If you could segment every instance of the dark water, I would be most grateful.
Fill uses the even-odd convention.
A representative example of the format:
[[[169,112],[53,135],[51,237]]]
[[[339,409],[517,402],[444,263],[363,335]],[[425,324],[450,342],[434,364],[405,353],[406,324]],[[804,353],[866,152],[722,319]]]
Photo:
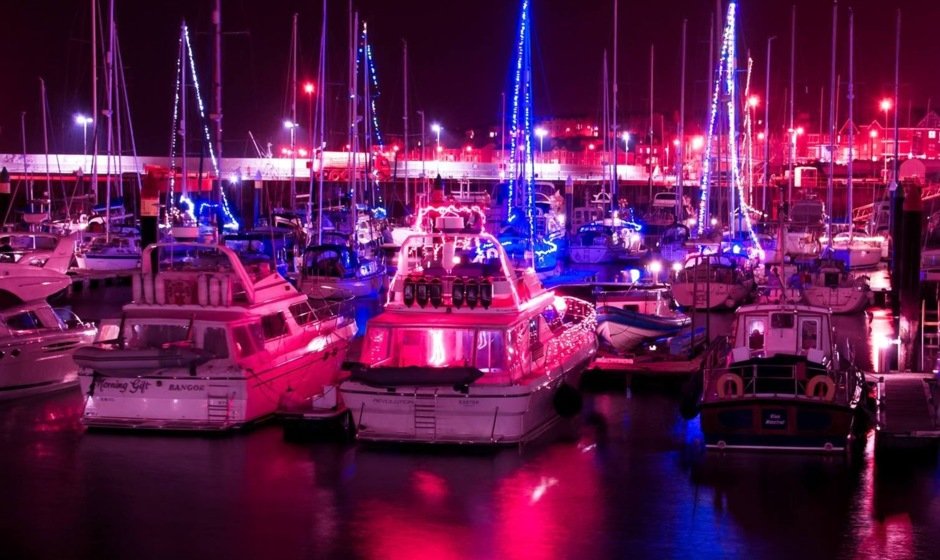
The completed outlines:
[[[517,559],[621,558],[936,558],[940,549],[940,474],[934,457],[875,463],[871,441],[855,457],[704,452],[698,420],[684,421],[678,413],[678,393],[675,385],[611,379],[594,380],[602,389],[589,395],[583,416],[530,446],[493,451],[359,446],[352,444],[286,441],[276,424],[229,436],[86,433],[79,423],[82,400],[77,390],[0,405],[0,556],[7,558],[332,558],[433,559],[482,558]],[[124,289],[107,289],[74,300],[75,309],[90,317],[118,304]],[[836,328],[863,341],[875,318],[856,318]],[[728,328],[728,315],[713,317],[713,329]]]

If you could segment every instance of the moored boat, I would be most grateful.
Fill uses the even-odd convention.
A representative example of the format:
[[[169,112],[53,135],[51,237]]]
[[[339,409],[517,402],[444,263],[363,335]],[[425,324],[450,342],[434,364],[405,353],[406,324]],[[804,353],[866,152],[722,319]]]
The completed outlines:
[[[865,382],[863,374],[853,366],[843,367],[835,345],[829,309],[784,303],[748,305],[737,309],[733,336],[714,344],[702,374],[700,409],[702,429],[707,447],[720,448],[835,451],[845,449],[855,428],[860,425]]]
[[[677,271],[672,287],[677,302],[684,307],[700,309],[732,309],[743,303],[754,294],[755,283],[748,259],[741,255],[711,253],[713,254],[696,254],[689,257],[682,268]]]
[[[269,416],[294,401],[306,399],[322,391],[324,386],[335,382],[350,339],[357,332],[353,319],[341,313],[338,304],[312,301],[299,292],[265,262],[244,265],[233,250],[223,246],[190,243],[152,245],[143,252],[143,271],[133,277],[133,302],[124,307],[121,319],[103,321],[97,343],[75,352],[85,403],[82,422],[91,427],[214,430],[236,428]]]
[[[593,306],[579,299],[558,296],[542,287],[533,269],[514,270],[504,249],[492,235],[464,227],[461,217],[440,217],[434,230],[410,236],[401,248],[396,276],[391,283],[386,311],[369,321],[360,362],[340,386],[341,396],[350,413],[359,439],[432,443],[508,444],[537,438],[563,415],[575,414],[580,407],[579,378],[597,351]]]
[[[55,310],[43,301],[34,301],[0,311],[0,400],[42,393],[75,386],[78,382],[78,367],[73,359],[73,351],[93,342],[97,331],[94,325],[85,323],[67,309]]]

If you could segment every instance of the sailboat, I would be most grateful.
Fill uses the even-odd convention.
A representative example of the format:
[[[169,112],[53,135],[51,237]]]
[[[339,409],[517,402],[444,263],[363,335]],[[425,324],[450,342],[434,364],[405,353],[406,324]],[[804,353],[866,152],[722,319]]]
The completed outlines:
[[[381,236],[374,216],[368,207],[358,207],[357,202],[358,197],[354,194],[352,205],[352,231],[348,236],[338,232],[327,235],[322,228],[323,219],[319,216],[317,222],[316,243],[304,247],[297,279],[298,289],[315,297],[347,295],[358,297],[378,296],[386,287],[386,268],[374,257]],[[362,33],[352,39],[350,56],[352,67],[358,69],[350,76],[353,92],[357,89],[355,85],[359,67],[357,53],[366,53],[366,63],[361,65],[366,73],[371,71],[368,38],[364,23]],[[325,125],[325,95],[320,95],[317,100],[318,125],[321,139]],[[326,35],[325,23],[322,32],[319,76],[324,76]],[[357,159],[359,129],[358,124],[352,130],[353,160]],[[367,86],[363,96],[366,115],[373,107]],[[358,96],[350,96],[351,111],[358,111]],[[354,171],[350,176],[352,193],[357,193],[357,182]],[[319,206],[323,206],[322,173]],[[366,75],[363,80],[364,84],[369,85],[371,76]],[[367,126],[367,147],[371,144]],[[367,184],[371,174],[364,173]],[[295,66],[297,58],[295,53],[292,58]],[[296,40],[292,44],[296,50]]]

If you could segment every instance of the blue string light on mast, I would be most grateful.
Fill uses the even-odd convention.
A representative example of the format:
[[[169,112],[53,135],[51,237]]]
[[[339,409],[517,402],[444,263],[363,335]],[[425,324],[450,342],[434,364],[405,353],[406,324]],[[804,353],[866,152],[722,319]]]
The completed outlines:
[[[516,58],[514,66],[514,80],[512,104],[510,152],[513,164],[511,172],[512,176],[508,179],[507,206],[507,215],[510,216],[515,203],[515,188],[520,176],[518,167],[519,159],[519,149],[518,145],[520,129],[520,95],[524,86],[523,82],[528,73],[523,74],[523,67],[526,51],[526,44],[528,40],[529,8],[529,0],[522,0],[522,5],[520,17],[519,30],[517,35]]]
[[[365,21],[362,28],[362,41],[367,68],[372,86],[372,90],[368,102],[370,104],[372,125],[376,144],[381,147],[384,146],[377,117],[376,105],[375,100],[380,94],[377,76],[377,72],[372,52],[371,44],[368,41],[367,28]]]
[[[193,81],[199,115],[206,144],[208,148],[211,164],[216,175],[219,179],[220,186],[219,190],[220,194],[221,207],[224,220],[223,227],[227,229],[239,230],[238,222],[231,212],[227,198],[221,184],[221,175],[218,161],[212,144],[208,126],[208,122],[205,116],[205,108],[199,84],[188,30],[188,26],[184,25],[184,40],[187,52],[192,81]],[[187,199],[188,204],[192,207],[193,202]],[[200,209],[206,206],[202,205]]]
[[[729,164],[731,176],[729,188],[734,188],[737,195],[738,203],[744,222],[744,228],[759,256],[763,253],[756,235],[751,226],[749,208],[746,204],[740,170],[737,148],[736,103],[736,65],[735,61],[736,45],[735,35],[736,17],[736,3],[732,1],[729,5],[723,35],[715,86],[713,91],[705,155],[703,163],[702,192],[702,200],[699,208],[698,233],[703,234],[708,220],[709,194],[708,189],[711,167],[712,148],[715,142],[716,127],[720,126],[718,119],[719,101],[723,93],[727,100],[726,111],[728,123],[728,151],[730,160]]]

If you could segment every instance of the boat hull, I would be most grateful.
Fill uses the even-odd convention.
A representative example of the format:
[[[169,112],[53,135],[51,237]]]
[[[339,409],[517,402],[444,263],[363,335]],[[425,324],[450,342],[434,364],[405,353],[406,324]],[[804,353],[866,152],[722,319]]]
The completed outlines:
[[[605,313],[600,309],[598,316],[597,334],[609,345],[622,352],[631,350],[645,340],[671,336],[677,334],[681,329],[690,325],[692,321],[686,317],[682,319],[615,310],[617,313]]]
[[[82,270],[103,271],[121,271],[138,270],[140,267],[140,255],[99,255],[87,254],[85,255],[77,254],[76,259],[77,267]]]
[[[855,409],[849,406],[806,397],[789,398],[759,397],[730,398],[725,400],[703,403],[701,410],[701,425],[707,447],[723,449],[750,449],[837,451],[846,449],[854,425]]]
[[[51,296],[67,289],[71,283],[71,279],[63,273],[34,267],[15,266],[8,268],[0,267],[0,290],[12,294],[24,302],[46,299]]]
[[[356,333],[354,325],[331,333],[320,351],[308,353],[261,371],[253,371],[233,365],[227,367],[209,362],[195,370],[195,376],[186,367],[146,371],[139,375],[104,375],[84,366],[79,374],[82,393],[86,396],[82,422],[91,428],[121,428],[211,431],[233,429],[268,418],[282,408],[286,408],[322,392],[325,386],[336,382],[348,347],[348,339]]]
[[[579,264],[601,264],[612,263],[617,260],[617,253],[613,250],[605,246],[571,246],[569,253],[569,257],[572,262]]]
[[[345,381],[340,387],[343,402],[351,412],[359,440],[449,444],[514,444],[534,440],[562,418],[556,408],[556,396],[560,391],[576,391],[582,374],[594,353],[592,348],[589,357],[584,357],[563,374],[552,376],[542,376],[526,384],[512,385],[470,384],[464,392],[452,386],[373,387],[354,381]]]
[[[866,309],[869,305],[871,293],[867,288],[856,286],[825,287],[821,286],[808,286],[803,289],[804,299],[808,304],[819,307],[829,308],[833,313],[842,314],[858,313]]]
[[[373,297],[379,295],[386,287],[386,273],[382,271],[370,275],[350,278],[341,278],[329,276],[314,276],[305,278],[302,291],[314,297],[319,297],[331,291],[350,294],[355,297]]]
[[[742,283],[728,284],[715,282],[707,283],[675,283],[672,287],[674,297],[679,304],[684,307],[704,310],[713,309],[732,309],[741,304],[750,296],[753,288],[753,281],[746,281]]]
[[[45,336],[15,340],[7,344],[0,345],[0,356],[4,356],[0,362],[0,400],[10,399],[76,386],[78,368],[73,359],[72,354],[75,348],[91,343],[95,334],[94,330],[81,332],[63,333],[53,337]]]

